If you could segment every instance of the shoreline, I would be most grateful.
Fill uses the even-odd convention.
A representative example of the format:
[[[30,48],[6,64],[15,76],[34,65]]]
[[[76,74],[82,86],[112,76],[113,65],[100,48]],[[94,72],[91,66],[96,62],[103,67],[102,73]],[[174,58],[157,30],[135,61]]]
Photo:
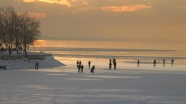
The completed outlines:
[[[40,52],[30,52],[28,55],[18,54],[9,55],[5,54],[1,54],[0,57],[1,61],[0,59],[0,66],[7,66],[6,70],[21,69],[34,69],[35,67],[35,62],[37,61],[39,64],[39,68],[49,68],[61,66],[66,66],[63,63],[55,59],[53,55],[51,54]]]

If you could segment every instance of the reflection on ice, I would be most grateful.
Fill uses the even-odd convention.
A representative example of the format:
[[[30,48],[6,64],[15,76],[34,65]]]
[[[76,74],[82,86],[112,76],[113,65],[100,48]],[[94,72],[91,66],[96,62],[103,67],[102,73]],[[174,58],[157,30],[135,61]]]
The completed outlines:
[[[46,74],[45,75],[55,76],[59,76],[68,75],[66,74]]]
[[[88,89],[87,91],[89,91],[89,92],[140,92],[144,90],[125,90],[125,89]],[[85,90],[86,91],[86,90]]]
[[[98,75],[84,75],[87,77],[100,78],[141,78],[137,76],[112,76],[108,75],[110,76]]]
[[[47,86],[37,85],[28,85],[24,86],[21,87],[25,87],[30,88],[32,89],[43,90],[51,90],[52,88]]]
[[[74,80],[79,81],[77,80],[82,81],[80,80],[84,81],[89,80],[87,81],[91,80],[89,81],[94,80],[100,80],[98,79],[93,79],[81,78],[69,78],[66,80]]]

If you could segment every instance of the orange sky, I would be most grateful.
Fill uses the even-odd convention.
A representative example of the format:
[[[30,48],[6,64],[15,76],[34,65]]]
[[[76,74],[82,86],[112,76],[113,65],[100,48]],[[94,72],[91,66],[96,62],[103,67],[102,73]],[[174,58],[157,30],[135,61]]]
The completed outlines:
[[[32,15],[39,19],[41,22],[41,30],[42,34],[41,39],[74,40],[118,40],[123,41],[127,40],[136,41],[159,41],[163,42],[172,41],[181,41],[185,42],[186,40],[186,0],[0,0],[0,7],[8,5],[12,6],[19,12],[28,11]]]

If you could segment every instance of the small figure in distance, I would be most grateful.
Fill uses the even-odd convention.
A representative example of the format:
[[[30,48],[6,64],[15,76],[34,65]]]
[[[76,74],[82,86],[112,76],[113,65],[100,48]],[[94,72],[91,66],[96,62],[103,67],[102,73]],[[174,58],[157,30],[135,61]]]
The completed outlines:
[[[80,71],[81,67],[80,63],[78,66],[78,74]]]
[[[113,68],[112,67],[112,61],[113,60],[109,59],[109,69]]]
[[[112,61],[110,58],[109,60],[110,64]]]
[[[81,73],[83,73],[84,66],[82,64],[81,67]]]
[[[116,60],[114,57],[113,61],[114,69],[116,69],[116,63],[117,65]]]
[[[96,66],[92,66],[91,71],[91,73],[94,73],[95,67]]]
[[[81,63],[83,62],[79,61],[79,65],[83,64]]]
[[[79,62],[78,60],[76,63],[77,64],[77,68],[78,68]]]
[[[138,60],[137,62],[138,66],[137,64],[138,68],[140,65],[140,61]]]
[[[174,62],[173,58],[171,61],[172,67],[174,63]]]
[[[153,61],[154,67],[156,66],[156,60]]]
[[[91,63],[89,59],[88,66],[89,64],[89,70],[90,68]]]
[[[165,66],[165,59],[163,59],[163,66]]]
[[[35,64],[35,70],[38,70],[39,63],[36,61]]]

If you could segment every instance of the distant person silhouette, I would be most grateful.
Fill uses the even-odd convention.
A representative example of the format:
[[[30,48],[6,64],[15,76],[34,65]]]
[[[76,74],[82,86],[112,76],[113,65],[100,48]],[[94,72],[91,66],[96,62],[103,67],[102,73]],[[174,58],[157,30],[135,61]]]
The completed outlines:
[[[109,59],[109,69],[113,68],[112,67],[112,61],[113,60]]]
[[[78,73],[79,73],[81,69],[81,65],[79,63],[78,68]]]
[[[35,65],[35,69],[38,70],[39,64],[36,60]]]
[[[112,59],[109,59],[110,64],[112,61]]]
[[[91,64],[90,60],[89,59],[88,66],[89,64],[89,69]]]
[[[156,66],[156,60],[153,61],[154,66]]]
[[[81,63],[83,62],[79,61],[79,65],[83,64]]]
[[[163,66],[165,66],[165,59],[163,59]]]
[[[174,64],[174,60],[172,58],[171,62],[172,66]]]
[[[113,68],[112,67],[112,63],[110,61],[109,63],[109,69]]]
[[[116,64],[117,66],[116,60],[114,57],[113,61],[114,69],[116,69]]]
[[[140,65],[140,61],[138,60],[137,62],[138,66],[137,64],[138,68]]]
[[[82,64],[81,67],[81,72],[83,73],[84,66]]]
[[[77,61],[76,63],[77,65],[77,69],[79,65],[79,61]]]
[[[91,71],[91,73],[94,73],[95,67],[96,66],[92,66]]]

